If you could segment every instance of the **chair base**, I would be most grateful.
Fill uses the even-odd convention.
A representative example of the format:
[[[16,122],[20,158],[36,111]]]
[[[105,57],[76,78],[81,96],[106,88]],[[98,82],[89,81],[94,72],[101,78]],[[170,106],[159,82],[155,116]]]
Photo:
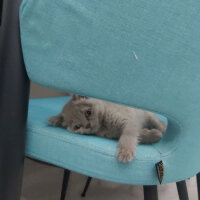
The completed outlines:
[[[154,186],[143,186],[144,196],[144,200],[158,200],[158,196],[157,187],[156,185]],[[181,182],[176,182],[178,194],[180,200],[189,200],[186,183],[185,181],[179,181]],[[65,168],[63,178],[61,194],[60,200],[65,200],[68,184],[70,175],[70,171],[66,169]],[[88,177],[83,191],[81,195],[83,197],[85,197],[91,182],[92,178],[93,177]],[[197,173],[197,177],[198,195],[198,200],[200,200],[200,172],[198,175]],[[36,159],[28,158],[37,162],[49,165],[52,165],[42,161],[34,160]]]
[[[143,186],[144,196],[144,200],[158,200],[158,197],[157,186]],[[176,183],[179,197],[180,200],[189,200],[186,184],[186,182],[185,181],[181,181]],[[63,180],[63,182],[61,196],[60,200],[64,200],[66,195],[67,186],[68,184],[70,171],[66,170],[65,169]],[[92,179],[92,177],[88,177],[83,191],[81,195],[83,197],[85,197]],[[198,177],[197,175],[198,182],[197,180],[198,186],[198,190],[199,192],[200,184],[200,173]]]

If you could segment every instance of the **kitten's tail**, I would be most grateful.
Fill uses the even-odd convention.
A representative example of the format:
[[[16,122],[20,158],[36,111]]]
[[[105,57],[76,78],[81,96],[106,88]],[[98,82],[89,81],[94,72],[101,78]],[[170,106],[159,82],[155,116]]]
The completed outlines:
[[[161,120],[155,118],[151,118],[150,120],[151,124],[151,128],[150,129],[146,128],[145,128],[141,130],[138,138],[139,142],[139,143],[148,144],[154,143],[159,141],[161,138],[163,134],[166,130],[167,129],[167,125]]]
[[[160,120],[155,116],[151,117],[148,119],[148,121],[149,123],[151,128],[149,129],[157,129],[163,133],[166,131],[167,127],[166,123],[164,121]]]

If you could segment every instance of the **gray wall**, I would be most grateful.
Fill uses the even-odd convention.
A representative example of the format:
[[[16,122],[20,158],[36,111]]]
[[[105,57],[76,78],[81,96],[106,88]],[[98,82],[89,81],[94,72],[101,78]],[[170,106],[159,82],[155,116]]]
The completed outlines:
[[[48,97],[63,96],[67,96],[65,95],[69,93],[67,93],[61,92],[57,90],[50,89],[45,87],[40,86],[32,82],[31,83],[30,94],[30,98],[37,98]]]

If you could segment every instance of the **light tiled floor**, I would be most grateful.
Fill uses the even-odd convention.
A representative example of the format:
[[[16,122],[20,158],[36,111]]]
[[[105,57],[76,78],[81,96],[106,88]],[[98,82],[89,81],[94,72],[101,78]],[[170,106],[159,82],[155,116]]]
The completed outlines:
[[[26,159],[25,162],[24,176],[22,197],[21,200],[59,200],[62,178],[63,174],[63,170],[55,167],[49,166],[32,161],[33,160]],[[90,200],[137,200],[143,200],[143,191],[141,186],[129,185],[125,185],[119,184],[93,179],[89,188],[86,198],[81,198],[80,195],[82,191],[87,177],[76,173],[72,173],[70,179],[70,183],[68,187],[67,196],[66,200],[81,200],[85,199]],[[159,200],[178,200],[178,196],[175,184],[168,184],[164,185],[158,186]],[[197,196],[196,179],[194,178],[189,179],[191,180],[187,180],[188,191],[190,200],[197,200]]]

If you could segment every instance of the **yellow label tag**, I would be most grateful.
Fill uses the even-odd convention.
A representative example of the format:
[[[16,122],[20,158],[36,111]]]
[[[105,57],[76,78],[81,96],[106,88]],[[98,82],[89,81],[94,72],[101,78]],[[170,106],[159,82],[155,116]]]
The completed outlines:
[[[161,185],[164,175],[164,165],[162,161],[159,162],[155,164],[158,178]]]

